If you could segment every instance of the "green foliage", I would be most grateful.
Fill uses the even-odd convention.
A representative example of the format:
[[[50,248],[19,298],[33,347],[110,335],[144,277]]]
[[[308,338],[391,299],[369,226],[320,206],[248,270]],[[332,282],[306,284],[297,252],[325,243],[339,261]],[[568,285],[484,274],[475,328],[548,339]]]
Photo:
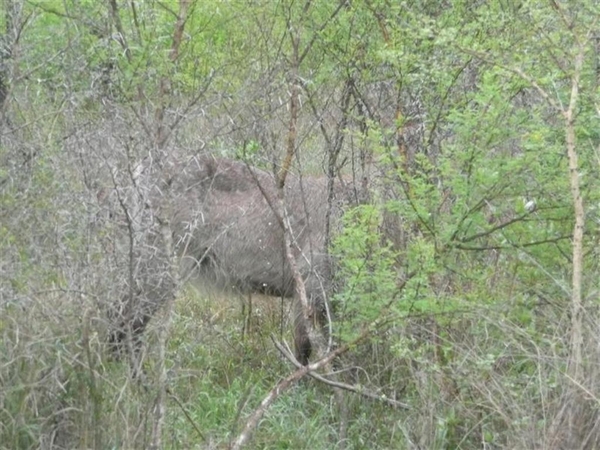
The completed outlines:
[[[598,2],[425,2],[348,2],[314,1],[192,1],[177,59],[171,57],[179,1],[116,2],[118,11],[111,11],[110,2],[49,0],[23,3],[17,26],[3,41],[9,101],[3,105],[0,162],[0,448],[35,448],[54,443],[65,448],[147,448],[160,368],[152,336],[145,366],[150,381],[144,390],[130,381],[126,364],[107,360],[103,342],[106,306],[116,298],[125,252],[119,250],[112,232],[124,225],[110,216],[103,222],[98,193],[104,187],[127,180],[131,169],[154,148],[150,138],[163,111],[176,125],[164,153],[173,149],[190,156],[201,148],[258,164],[279,160],[290,135],[289,94],[293,85],[300,87],[300,104],[295,145],[302,168],[318,169],[340,141],[342,172],[370,176],[372,202],[347,211],[331,252],[338,263],[333,330],[339,342],[348,342],[378,317],[386,317],[371,339],[344,355],[343,380],[409,403],[411,410],[394,410],[358,396],[348,396],[347,448],[476,448],[482,444],[505,448],[537,448],[548,443],[548,430],[559,429],[567,385],[569,299],[571,290],[573,213],[563,116],[557,111],[569,102],[575,55],[582,44],[585,51],[574,122],[586,219],[584,250],[584,296],[587,319],[585,377],[578,382],[586,396],[597,391],[596,310],[600,211],[597,46]],[[292,369],[278,358],[268,337],[283,328],[280,309],[257,317],[255,330],[243,334],[237,299],[207,300],[187,293],[179,302],[167,350],[169,392],[164,439],[166,449],[223,446],[274,385]],[[283,395],[264,417],[250,448],[335,448],[340,415],[332,407],[330,389],[307,381]],[[3,27],[9,26],[9,14],[0,14]]]
[[[346,213],[343,222],[343,231],[336,237],[333,250],[339,266],[337,275],[344,283],[343,289],[335,296],[336,311],[340,318],[339,334],[342,340],[352,340],[360,331],[360,325],[369,323],[378,318],[382,310],[393,301],[396,290],[396,272],[394,265],[396,254],[388,243],[382,242],[379,232],[382,217],[380,209],[373,205],[365,205],[353,209]]]

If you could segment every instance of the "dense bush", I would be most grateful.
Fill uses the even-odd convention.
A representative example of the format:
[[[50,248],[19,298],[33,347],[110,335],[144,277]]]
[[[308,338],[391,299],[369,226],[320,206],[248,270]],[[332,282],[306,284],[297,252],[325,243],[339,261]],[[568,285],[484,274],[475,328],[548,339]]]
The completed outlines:
[[[176,300],[155,317],[142,345],[141,375],[110,353],[107,344],[112,308],[142,275],[138,258],[144,250],[147,191],[164,180],[164,171],[174,159],[204,152],[245,160],[274,173],[287,170],[353,181],[369,193],[355,193],[361,205],[348,209],[341,224],[332,224],[331,253],[336,262],[331,325],[336,348],[350,348],[320,372],[353,392],[307,377],[280,390],[253,432],[250,448],[599,448],[598,383],[598,137],[597,6],[594,2],[507,5],[503,2],[403,2],[371,1],[258,2],[186,0],[159,2],[9,1],[3,5],[0,85],[0,448],[222,448],[239,436],[248,419],[275,385],[296,370],[272,343],[290,340],[290,300],[261,297],[243,297],[184,286]]]

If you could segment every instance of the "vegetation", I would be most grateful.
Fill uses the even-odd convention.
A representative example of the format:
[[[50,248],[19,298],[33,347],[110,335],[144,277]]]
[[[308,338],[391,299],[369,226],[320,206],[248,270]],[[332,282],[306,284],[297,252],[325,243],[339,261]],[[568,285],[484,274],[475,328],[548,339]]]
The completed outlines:
[[[600,6],[594,1],[451,2],[368,0],[258,1],[154,0],[140,1],[4,0],[0,28],[0,448],[247,448],[382,449],[600,448],[598,310],[599,295],[600,151]],[[343,178],[367,189],[358,206],[348,208],[341,225],[332,224],[330,252],[336,260],[335,291],[330,297],[336,358],[316,370],[297,368],[286,358],[285,343],[290,341],[290,301],[265,297],[243,298],[184,285],[175,302],[168,302],[151,323],[142,351],[142,375],[137,378],[126,361],[113,359],[107,345],[111,309],[144,273],[139,263],[148,217],[144,195],[175,159],[202,152],[242,159],[277,174],[282,184],[288,172]],[[315,379],[313,371],[336,385]]]

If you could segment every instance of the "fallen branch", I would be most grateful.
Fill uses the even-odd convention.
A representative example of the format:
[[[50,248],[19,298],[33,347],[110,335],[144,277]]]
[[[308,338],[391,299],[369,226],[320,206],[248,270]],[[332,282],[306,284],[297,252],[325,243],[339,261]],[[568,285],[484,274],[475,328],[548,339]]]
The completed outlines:
[[[377,330],[386,319],[385,314],[396,298],[398,294],[402,291],[409,279],[413,277],[416,272],[412,272],[398,285],[398,289],[395,294],[380,312],[379,317],[364,327],[359,335],[351,341],[330,352],[316,362],[305,366],[301,365],[297,370],[279,382],[267,395],[260,404],[248,418],[242,432],[228,446],[230,450],[238,450],[248,443],[254,430],[268,409],[277,399],[282,394],[302,378],[308,374],[312,376],[313,372],[327,365],[337,357],[343,354],[369,336],[373,330]]]
[[[270,406],[274,403],[277,398],[291,387],[298,381],[306,375],[327,365],[337,357],[348,351],[352,347],[365,338],[370,334],[372,329],[377,327],[379,320],[376,320],[369,326],[364,329],[359,336],[349,343],[343,345],[329,353],[314,363],[301,367],[297,370],[282,380],[271,390],[254,411],[247,420],[243,430],[234,441],[230,443],[229,448],[232,450],[238,450],[248,443],[254,430]]]
[[[338,388],[375,400],[385,403],[395,408],[410,409],[411,406],[388,397],[383,394],[379,394],[368,390],[363,387],[344,383],[331,380],[315,372],[308,372],[307,375],[323,383],[333,387]],[[292,364],[298,368],[303,368],[302,364],[279,342],[272,336],[272,341],[276,347],[285,358],[289,360]]]

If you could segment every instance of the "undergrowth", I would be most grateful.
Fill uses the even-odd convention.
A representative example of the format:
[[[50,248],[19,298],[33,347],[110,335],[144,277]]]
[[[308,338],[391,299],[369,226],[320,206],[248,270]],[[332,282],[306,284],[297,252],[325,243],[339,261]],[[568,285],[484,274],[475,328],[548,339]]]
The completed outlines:
[[[545,440],[564,391],[564,359],[560,333],[534,338],[518,325],[503,321],[501,312],[488,311],[440,330],[434,340],[430,323],[419,321],[394,325],[376,339],[355,349],[340,361],[338,379],[401,400],[409,409],[396,408],[356,394],[346,393],[344,415],[331,388],[306,378],[282,396],[268,411],[254,435],[249,448],[260,449],[345,449],[551,448],[551,443]],[[0,449],[147,448],[157,393],[155,334],[151,326],[147,336],[143,378],[132,380],[127,362],[110,359],[103,338],[104,319],[91,315],[92,305],[76,304],[66,295],[50,295],[25,307],[5,306],[0,317]],[[282,311],[279,298],[253,297],[253,313],[249,320],[242,315],[242,297],[205,296],[189,289],[178,299],[168,345],[168,397],[163,446],[170,449],[222,448],[242,430],[245,420],[278,381],[294,369],[273,347],[271,337],[288,341],[287,300]],[[594,407],[589,404],[581,409],[587,425],[595,429]],[[340,435],[340,424],[345,424],[345,433]],[[440,359],[440,347],[447,355]],[[593,367],[593,353],[588,362]]]

